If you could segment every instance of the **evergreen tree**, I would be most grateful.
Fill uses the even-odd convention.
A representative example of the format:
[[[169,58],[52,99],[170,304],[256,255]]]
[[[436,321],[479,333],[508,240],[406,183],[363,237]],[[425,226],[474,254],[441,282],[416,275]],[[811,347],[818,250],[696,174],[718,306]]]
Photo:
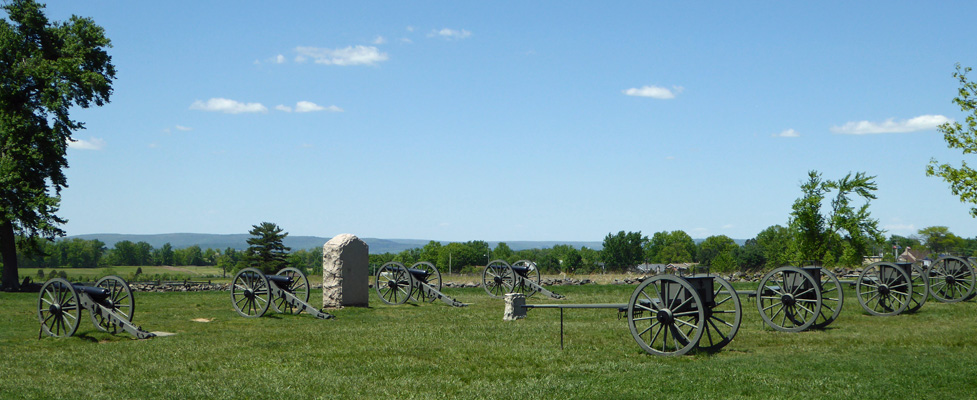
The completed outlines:
[[[279,270],[288,266],[288,253],[290,248],[283,246],[283,240],[289,234],[275,224],[270,222],[263,222],[259,225],[253,225],[253,229],[248,232],[254,237],[247,239],[249,247],[245,252],[244,261],[247,266],[259,269],[265,273],[271,274],[275,273]]]

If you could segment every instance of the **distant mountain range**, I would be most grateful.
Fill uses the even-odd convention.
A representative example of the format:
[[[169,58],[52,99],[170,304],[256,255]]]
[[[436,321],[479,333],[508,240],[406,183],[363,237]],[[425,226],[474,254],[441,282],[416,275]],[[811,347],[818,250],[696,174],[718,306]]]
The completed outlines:
[[[238,250],[242,250],[248,247],[246,240],[252,236],[248,234],[214,234],[172,233],[170,234],[148,234],[144,235],[130,234],[91,234],[70,236],[66,239],[78,238],[88,240],[96,239],[105,243],[107,248],[113,248],[116,242],[127,240],[133,242],[147,242],[155,248],[161,248],[165,243],[169,243],[175,248],[184,248],[197,245],[204,249],[210,248],[217,249],[232,248]],[[422,247],[431,240],[409,239],[393,239],[359,238],[367,243],[371,254],[398,253],[404,250]],[[559,244],[565,244],[579,248],[584,246],[598,250],[602,248],[602,242],[528,241],[503,241],[514,250],[520,250],[536,248],[549,248]],[[322,246],[332,238],[309,236],[296,236],[288,235],[284,241],[284,245],[294,250],[315,248]],[[493,249],[500,241],[486,241]],[[448,241],[439,241],[443,244],[451,243]]]

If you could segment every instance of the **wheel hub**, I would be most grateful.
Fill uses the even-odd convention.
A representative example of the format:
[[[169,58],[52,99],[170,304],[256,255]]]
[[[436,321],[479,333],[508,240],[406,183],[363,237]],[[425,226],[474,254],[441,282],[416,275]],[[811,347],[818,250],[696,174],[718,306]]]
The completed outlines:
[[[396,288],[397,286],[397,282],[393,280],[391,280],[387,282],[387,286],[390,288]]]
[[[657,312],[656,315],[657,320],[662,324],[666,325],[670,325],[674,322],[674,317],[669,309],[662,309]]]
[[[496,285],[502,284],[503,280],[501,277],[497,276],[496,275],[493,279]]]
[[[955,284],[956,280],[954,276],[950,275],[949,275],[945,277],[945,280],[948,285],[952,285]]]
[[[53,304],[49,306],[49,312],[54,315],[59,316],[62,314],[62,310],[60,305],[58,304]]]
[[[254,292],[250,289],[246,289],[245,291],[244,289],[244,296],[249,299],[254,299],[255,297],[255,296]]]
[[[783,294],[781,298],[782,303],[787,306],[792,306],[797,302],[791,294]]]
[[[878,291],[880,295],[885,296],[889,295],[890,291],[890,290],[887,285],[881,285],[878,287]]]

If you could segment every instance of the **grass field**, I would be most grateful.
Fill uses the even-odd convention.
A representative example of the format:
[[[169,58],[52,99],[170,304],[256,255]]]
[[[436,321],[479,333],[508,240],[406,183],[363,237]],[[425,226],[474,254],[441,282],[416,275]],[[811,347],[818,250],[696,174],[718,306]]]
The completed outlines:
[[[45,278],[39,278],[37,274],[38,268],[18,268],[20,281],[27,277],[38,283],[42,283],[57,273],[62,271],[66,273],[70,282],[84,281],[93,281],[106,275],[117,275],[132,280],[154,280],[165,275],[165,280],[220,280],[222,273],[220,268],[212,266],[118,266],[106,268],[40,268],[45,274]],[[143,272],[137,277],[133,277],[139,268]],[[225,281],[230,281],[230,276]]]
[[[127,334],[111,335],[96,330],[85,313],[76,336],[67,339],[37,338],[36,293],[0,293],[0,398],[557,398],[760,398],[855,398],[896,399],[919,398],[961,399],[977,397],[977,303],[941,304],[931,300],[916,314],[884,318],[866,315],[849,292],[841,317],[825,330],[790,334],[764,328],[754,303],[744,299],[743,325],[733,342],[719,353],[666,358],[648,355],[639,348],[614,310],[565,310],[565,350],[559,348],[559,310],[530,310],[527,320],[502,322],[502,301],[487,297],[482,289],[446,289],[446,293],[472,305],[466,308],[452,308],[440,303],[386,306],[371,292],[371,308],[351,308],[335,311],[336,320],[318,320],[305,315],[266,314],[264,318],[246,319],[235,314],[227,292],[136,293],[135,322],[150,331],[175,332],[175,336],[133,341]],[[567,296],[565,303],[625,303],[634,285],[589,285],[554,288]],[[322,304],[320,291],[313,291],[312,304]],[[556,302],[533,297],[529,303]]]

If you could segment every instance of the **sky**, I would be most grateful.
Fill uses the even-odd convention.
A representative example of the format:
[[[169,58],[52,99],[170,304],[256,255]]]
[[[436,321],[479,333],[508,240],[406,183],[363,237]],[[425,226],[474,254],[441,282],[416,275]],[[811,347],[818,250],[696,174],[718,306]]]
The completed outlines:
[[[957,164],[966,156],[948,148],[936,126],[947,121],[963,121],[966,116],[952,101],[958,88],[954,64],[977,67],[977,3],[896,1],[748,2],[610,2],[542,1],[456,2],[187,1],[146,2],[102,1],[48,1],[46,13],[53,20],[88,16],[104,28],[114,47],[108,50],[118,71],[110,105],[72,111],[86,125],[68,151],[68,188],[62,192],[61,212],[67,234],[245,233],[260,221],[274,222],[292,235],[331,236],[347,232],[361,237],[469,241],[541,240],[598,241],[617,231],[685,231],[695,239],[718,235],[747,240],[771,225],[785,225],[809,170],[834,180],[859,171],[874,176],[879,188],[869,210],[888,234],[908,236],[928,226],[946,226],[958,236],[977,237],[977,222],[941,178],[924,176],[930,159]]]

